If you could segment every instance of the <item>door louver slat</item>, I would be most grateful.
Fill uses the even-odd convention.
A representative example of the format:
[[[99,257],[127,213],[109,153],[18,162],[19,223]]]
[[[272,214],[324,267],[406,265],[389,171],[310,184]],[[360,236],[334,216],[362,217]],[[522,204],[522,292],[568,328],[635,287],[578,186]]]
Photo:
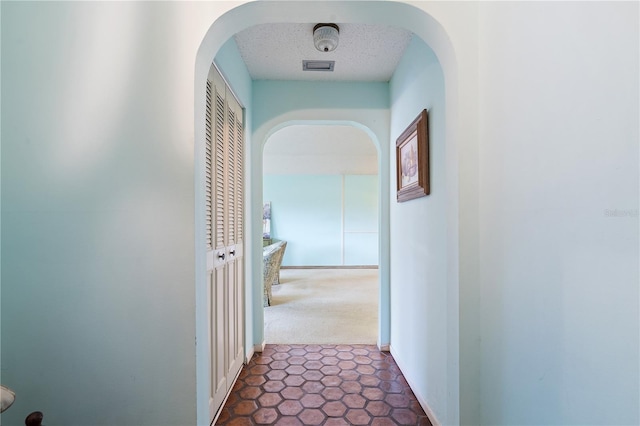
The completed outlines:
[[[235,197],[235,151],[236,147],[235,120],[235,114],[232,108],[228,108],[228,124],[229,132],[227,158],[227,205],[228,209],[227,220],[228,220],[227,227],[227,244],[230,245],[235,244],[235,214],[236,216],[235,206],[236,202]]]
[[[215,249],[224,246],[224,220],[225,208],[224,204],[225,170],[224,164],[225,146],[224,124],[225,110],[224,98],[218,93],[216,93],[216,140],[215,163]]]
[[[206,129],[205,164],[205,195],[206,234],[205,234],[207,250],[212,250],[213,221],[212,192],[212,122],[212,85],[210,81],[207,81],[206,90],[206,120],[205,125]]]
[[[243,175],[244,171],[243,164],[244,155],[243,148],[243,143],[238,143],[237,146],[236,170],[237,182],[238,182],[236,190],[237,198],[237,208],[238,212],[237,217],[237,236],[238,240],[243,240],[243,216],[242,212],[244,211],[244,194]],[[236,126],[237,134],[237,141],[243,141],[243,125],[241,121],[238,121]]]

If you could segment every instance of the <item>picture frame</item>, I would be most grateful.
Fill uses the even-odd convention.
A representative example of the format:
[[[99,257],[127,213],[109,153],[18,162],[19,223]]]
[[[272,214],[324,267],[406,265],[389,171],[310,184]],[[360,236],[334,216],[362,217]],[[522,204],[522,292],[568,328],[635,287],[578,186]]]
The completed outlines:
[[[263,239],[271,239],[271,203],[272,202],[268,201],[263,203]]]
[[[413,121],[399,137],[396,142],[397,196],[397,202],[405,202],[416,198],[423,197],[430,194],[428,120],[428,114],[425,108]]]

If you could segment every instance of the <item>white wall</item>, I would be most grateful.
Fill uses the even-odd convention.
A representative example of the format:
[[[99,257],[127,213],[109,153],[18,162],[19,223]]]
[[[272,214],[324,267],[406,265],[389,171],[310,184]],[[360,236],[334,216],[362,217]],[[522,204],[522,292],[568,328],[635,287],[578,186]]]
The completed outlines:
[[[193,74],[196,51],[208,27],[229,5],[126,2],[26,3],[2,3],[2,233],[1,382],[17,391],[16,403],[2,415],[2,425],[20,425],[30,411],[43,410],[48,425],[171,425],[195,423],[195,354]]]
[[[479,81],[480,85],[480,241],[482,300],[482,424],[622,425],[639,423],[638,206],[639,52],[638,3],[588,2],[548,3],[482,3],[480,17]]]
[[[392,178],[390,199],[391,237],[390,244],[391,266],[391,349],[415,394],[433,410],[436,418],[444,424],[451,424],[447,405],[449,379],[448,357],[452,348],[448,347],[447,333],[450,307],[455,312],[456,300],[448,300],[447,253],[447,230],[448,226],[446,169],[448,164],[446,156],[444,79],[441,66],[433,52],[421,39],[413,38],[390,83],[392,103],[391,118],[391,135],[393,142],[425,107],[428,111],[431,194],[427,196],[402,203],[396,203],[396,181]],[[389,148],[389,167],[395,171],[395,142]]]

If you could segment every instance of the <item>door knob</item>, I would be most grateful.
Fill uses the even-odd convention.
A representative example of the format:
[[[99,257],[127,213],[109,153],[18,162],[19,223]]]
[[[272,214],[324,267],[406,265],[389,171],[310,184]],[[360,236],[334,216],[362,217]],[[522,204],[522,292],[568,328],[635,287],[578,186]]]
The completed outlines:
[[[217,258],[223,260],[225,259],[225,253],[218,253]]]

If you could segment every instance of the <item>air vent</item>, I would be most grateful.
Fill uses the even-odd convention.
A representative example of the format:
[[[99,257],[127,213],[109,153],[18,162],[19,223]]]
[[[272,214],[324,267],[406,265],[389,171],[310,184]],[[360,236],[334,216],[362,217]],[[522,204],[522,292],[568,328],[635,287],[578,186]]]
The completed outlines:
[[[307,60],[303,60],[303,71],[327,71],[331,72],[335,70],[334,69],[335,61],[327,61]]]

